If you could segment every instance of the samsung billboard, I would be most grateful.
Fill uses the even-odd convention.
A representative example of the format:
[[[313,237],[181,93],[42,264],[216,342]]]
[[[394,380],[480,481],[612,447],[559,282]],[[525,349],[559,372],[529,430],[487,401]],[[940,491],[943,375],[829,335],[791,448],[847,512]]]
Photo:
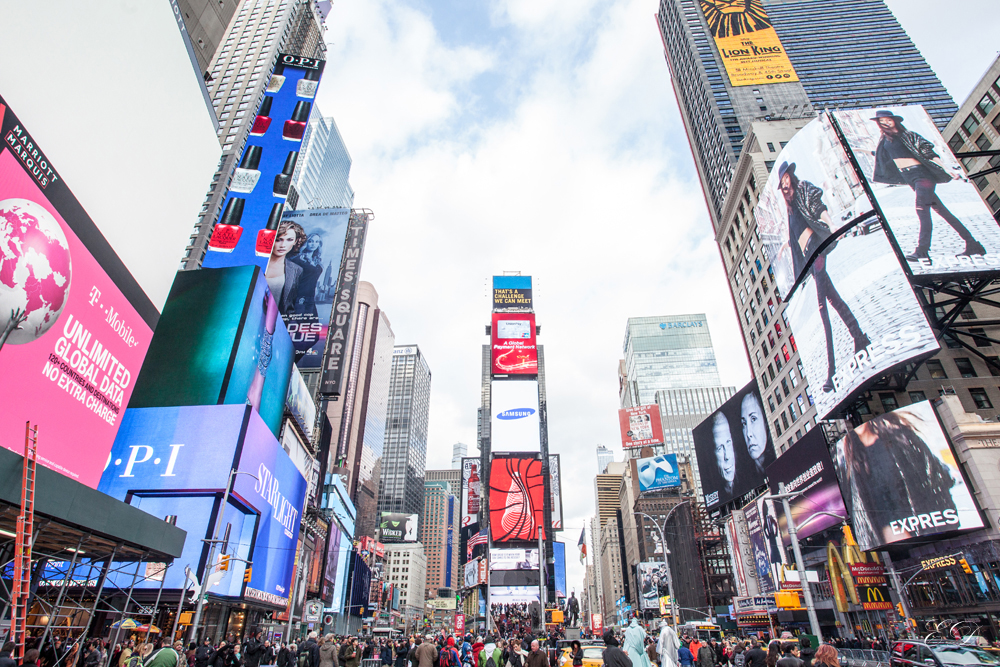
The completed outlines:
[[[540,452],[540,427],[538,382],[534,380],[493,380],[491,384],[491,451],[496,452]]]

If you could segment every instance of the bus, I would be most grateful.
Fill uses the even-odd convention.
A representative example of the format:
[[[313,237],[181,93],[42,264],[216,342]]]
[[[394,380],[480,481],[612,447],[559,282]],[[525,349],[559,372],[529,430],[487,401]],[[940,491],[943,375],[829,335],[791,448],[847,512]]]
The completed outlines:
[[[723,636],[720,626],[716,624],[707,622],[688,622],[677,627],[677,632],[680,637],[687,635],[691,637],[696,637],[700,640],[706,641],[712,639],[721,641]]]

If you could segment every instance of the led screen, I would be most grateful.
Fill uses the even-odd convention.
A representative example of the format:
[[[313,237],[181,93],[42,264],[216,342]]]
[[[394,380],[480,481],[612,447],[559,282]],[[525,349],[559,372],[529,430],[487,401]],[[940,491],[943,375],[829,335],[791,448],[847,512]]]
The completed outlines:
[[[538,603],[540,598],[538,586],[490,586],[490,599],[491,605],[499,605],[525,603],[525,604]]]
[[[483,492],[483,483],[481,471],[481,461],[479,457],[462,458],[463,481],[462,490],[461,527],[468,526],[477,521]]]
[[[760,593],[771,593],[778,589],[775,582],[780,581],[779,572],[785,561],[785,553],[781,546],[780,532],[777,520],[778,510],[774,501],[765,499],[765,493],[742,508],[746,524],[750,555],[752,562],[748,568],[752,569]]]
[[[418,538],[418,514],[408,515],[382,512],[379,528],[380,541],[388,543],[393,542],[415,542]]]
[[[557,597],[568,597],[566,574],[566,561],[565,544],[561,542],[553,541],[554,561],[554,568],[555,584]]]
[[[490,444],[492,452],[540,452],[540,427],[538,381],[532,380],[493,380],[491,384],[491,440]]]
[[[532,308],[532,280],[530,276],[493,276],[493,312],[514,311],[530,312]]]
[[[631,407],[619,410],[619,420],[623,448],[630,448],[663,443],[663,434],[659,406],[653,405]]]
[[[542,522],[544,487],[541,461],[533,457],[494,457],[490,466],[489,524],[492,542],[499,542],[538,539],[538,529]]]
[[[492,317],[491,337],[492,341],[492,374],[497,375],[538,375],[538,360],[536,340],[535,319],[534,314],[494,313]]]
[[[489,561],[491,570],[539,570],[539,553],[538,549],[490,549]]]
[[[680,475],[676,454],[667,454],[640,459],[636,462],[637,468],[637,475],[641,492],[649,491],[680,486]]]

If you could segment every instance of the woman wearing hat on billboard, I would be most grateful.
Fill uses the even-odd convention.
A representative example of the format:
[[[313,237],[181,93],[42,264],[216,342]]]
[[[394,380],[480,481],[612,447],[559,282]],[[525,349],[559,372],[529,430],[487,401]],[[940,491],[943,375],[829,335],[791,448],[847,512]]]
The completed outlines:
[[[808,181],[800,180],[795,174],[796,164],[785,161],[780,165],[778,175],[778,188],[786,203],[788,220],[789,246],[792,255],[794,275],[797,279],[809,258],[823,242],[832,235],[830,219],[826,204],[822,202],[823,190]],[[831,281],[825,266],[825,254],[816,256],[810,269],[815,282],[820,314],[825,334],[828,360],[828,377],[822,388],[824,392],[832,392],[834,388],[833,378],[836,371],[836,362],[831,322],[827,307],[828,301],[840,315],[854,342],[855,352],[867,348],[870,342],[852,312]],[[832,250],[834,246],[829,246],[825,252]]]

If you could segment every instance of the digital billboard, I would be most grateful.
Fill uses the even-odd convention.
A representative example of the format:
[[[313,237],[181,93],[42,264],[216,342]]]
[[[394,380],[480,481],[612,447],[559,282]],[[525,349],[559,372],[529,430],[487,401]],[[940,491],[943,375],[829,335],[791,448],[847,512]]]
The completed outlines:
[[[636,564],[637,581],[639,588],[641,609],[646,610],[652,609],[659,610],[659,597],[669,596],[669,572],[667,566],[661,562],[642,562]]]
[[[462,486],[461,509],[461,526],[465,527],[477,522],[480,509],[483,491],[483,483],[481,467],[481,459],[477,457],[467,457],[462,459]]]
[[[38,425],[42,440],[37,453],[37,462],[94,489],[121,422],[158,319],[157,311],[22,123],[0,98],[0,243],[0,367],[6,380],[0,388],[0,444],[23,455],[26,420]]]
[[[661,418],[658,405],[635,406],[619,410],[619,421],[623,448],[631,448],[663,443],[663,436]]]
[[[766,499],[767,494],[763,494],[743,507],[743,516],[745,520],[750,553],[752,561],[748,569],[752,568],[760,593],[773,593],[778,589],[779,571],[785,561],[785,553],[781,545],[780,532],[777,519],[778,511],[773,500]]]
[[[835,465],[846,505],[852,519],[855,537],[860,548],[866,551],[905,540],[955,531],[982,528],[983,523],[930,402],[923,401],[880,415],[851,431],[837,443]]]
[[[837,478],[822,429],[815,426],[780,456],[766,470],[771,493],[779,494],[779,483],[784,483],[784,493],[798,492],[802,494],[788,500],[799,538],[802,539],[845,522],[831,515],[846,517],[846,511]],[[783,510],[778,517],[779,528],[786,546],[790,544],[787,523]],[[830,514],[817,514],[824,511]]]
[[[316,416],[316,406],[308,387],[297,368],[293,367],[289,383],[286,404],[294,419],[308,439],[312,442]]]
[[[636,463],[640,492],[644,492],[680,486],[681,482],[676,454],[667,454],[638,459]]]
[[[561,463],[559,454],[549,454],[549,476],[551,504],[551,511],[550,513],[552,530],[563,530],[561,483]]]
[[[538,603],[540,596],[539,586],[489,586],[490,601],[492,605],[525,604]]]
[[[247,473],[235,476],[229,502],[222,515],[220,536],[228,532],[229,540],[222,550],[234,558],[253,561],[251,581],[243,586],[244,563],[235,561],[209,592],[248,599],[280,607],[288,604],[300,521],[308,484],[255,410],[244,404],[128,409],[97,489],[156,516],[177,515],[177,525],[189,532],[182,556],[166,571],[165,588],[183,588],[186,566],[197,573],[208,548],[202,540],[212,538],[212,519],[216,514],[232,468]],[[140,587],[158,587],[159,581],[137,582]],[[222,554],[216,549],[216,563]]]
[[[409,515],[386,512],[382,512],[379,527],[379,539],[383,542],[415,542],[418,538],[418,514]]]
[[[762,0],[699,0],[700,6],[717,48],[732,86],[741,86],[793,82],[799,80],[764,7]]]
[[[493,452],[516,452],[521,451],[540,452],[540,424],[538,382],[534,380],[493,380],[491,384],[491,402],[490,447]]]
[[[557,597],[568,597],[566,573],[566,546],[564,542],[553,541],[554,566],[553,569],[555,581],[555,585]]]
[[[913,105],[862,110],[836,111],[833,115],[885,221],[906,259],[907,267],[914,276],[933,276],[995,272],[1000,268],[1000,229],[976,187],[969,179],[923,106]]]
[[[538,358],[536,340],[535,315],[531,313],[493,313],[491,331],[492,375],[538,375]]]
[[[705,501],[706,508],[713,508],[743,495],[764,484],[766,467],[775,460],[774,448],[764,415],[763,406],[755,379],[746,385],[709,417],[700,423],[692,432]]]
[[[292,342],[278,313],[277,301],[270,292],[261,269],[253,265],[221,269],[178,272],[172,286],[129,405],[136,408],[211,404],[249,404],[257,410],[274,435],[278,435],[287,397],[293,359]]]
[[[347,236],[336,282],[336,290],[332,305],[332,318],[329,323],[325,362],[319,393],[326,395],[340,395],[347,361],[348,347],[347,341],[356,309],[356,302],[355,298],[367,234],[369,218],[368,213],[361,211],[352,211],[349,217]]]
[[[263,269],[268,262],[298,159],[302,139],[309,120],[317,87],[324,68],[325,61],[288,54],[278,54],[275,68],[255,117],[250,133],[239,159],[239,166],[233,174],[221,214],[213,229],[203,263],[204,268],[256,265]]]
[[[265,272],[268,284],[279,305],[279,309],[295,348],[295,364],[302,369],[319,369],[332,316],[332,310],[349,222],[350,209],[344,208],[285,211],[278,226]]]
[[[489,492],[490,534],[493,542],[522,541],[537,541],[539,529],[543,521],[544,484],[541,461],[535,457],[525,456],[496,456],[491,460]]]
[[[817,255],[808,274],[792,295],[785,310],[810,387],[819,421],[831,415],[870,381],[882,376],[891,369],[923,358],[938,350],[939,346],[883,229],[862,223],[844,233],[838,240]]]
[[[493,312],[515,311],[526,312],[531,312],[533,308],[532,299],[532,280],[530,276],[493,276]]]
[[[489,554],[489,564],[490,570],[539,570],[539,553],[538,549],[512,549],[490,549]]]

